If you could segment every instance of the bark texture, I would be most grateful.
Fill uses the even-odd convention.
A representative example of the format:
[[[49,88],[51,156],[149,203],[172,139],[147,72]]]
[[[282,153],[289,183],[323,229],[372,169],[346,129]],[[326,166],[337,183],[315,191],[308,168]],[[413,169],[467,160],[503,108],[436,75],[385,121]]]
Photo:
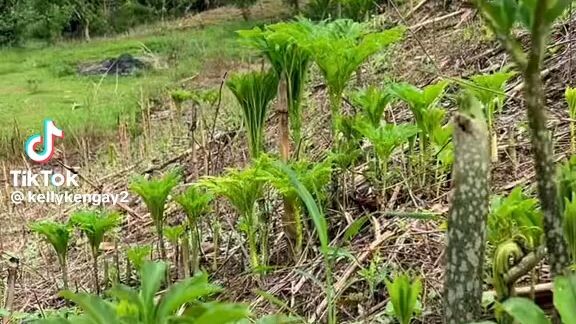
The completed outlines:
[[[471,322],[479,318],[481,310],[482,283],[485,243],[486,221],[489,204],[489,177],[490,151],[489,136],[485,120],[482,116],[480,103],[468,95],[461,104],[461,112],[456,116],[454,128],[455,160],[453,171],[454,194],[451,208],[448,219],[447,246],[446,254],[447,258],[444,288],[445,322],[451,324],[459,324]]]

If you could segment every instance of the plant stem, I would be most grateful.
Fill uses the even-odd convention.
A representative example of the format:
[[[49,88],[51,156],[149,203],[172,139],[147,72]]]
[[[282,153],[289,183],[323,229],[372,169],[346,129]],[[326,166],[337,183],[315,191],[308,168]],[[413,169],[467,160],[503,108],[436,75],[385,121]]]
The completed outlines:
[[[100,293],[100,290],[98,272],[98,252],[97,248],[92,248],[92,254],[93,262],[92,266],[93,274],[93,283],[94,289],[97,295],[101,294]]]
[[[528,120],[531,131],[531,140],[534,156],[539,198],[544,217],[544,227],[552,275],[560,275],[569,264],[568,250],[562,234],[562,218],[555,179],[555,166],[553,152],[553,147],[549,131],[546,126],[547,118],[545,114],[545,96],[540,72],[542,59],[546,46],[548,31],[544,21],[545,17],[541,13],[546,11],[549,2],[545,0],[539,0],[536,7],[532,31],[532,44],[528,56],[528,62],[524,71],[524,94],[527,110]]]
[[[65,290],[69,290],[68,270],[67,267],[67,261],[65,256],[60,256],[58,257],[61,269],[62,275],[63,285],[63,289]]]
[[[453,168],[454,195],[448,218],[448,230],[447,235],[448,245],[445,252],[447,258],[444,288],[444,322],[448,324],[455,324],[468,323],[478,319],[481,312],[481,304],[485,243],[486,221],[489,205],[489,170],[490,160],[489,137],[486,122],[483,118],[466,113],[459,113],[456,117],[454,126],[455,162]],[[470,97],[461,103],[461,111],[468,112],[474,104],[480,104]]]
[[[184,279],[189,278],[191,273],[190,260],[190,243],[188,233],[185,233],[183,236],[181,245],[182,245],[181,249],[182,257],[181,261],[182,263],[182,275]]]

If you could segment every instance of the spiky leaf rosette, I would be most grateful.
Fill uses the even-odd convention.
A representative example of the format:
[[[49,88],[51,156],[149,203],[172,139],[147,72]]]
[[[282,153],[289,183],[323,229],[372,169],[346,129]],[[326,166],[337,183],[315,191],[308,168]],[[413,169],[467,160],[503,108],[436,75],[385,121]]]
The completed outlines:
[[[35,232],[39,234],[53,247],[57,254],[59,258],[65,258],[67,254],[69,243],[71,239],[70,231],[70,227],[66,224],[64,224],[52,221],[40,221],[34,223],[30,225],[30,229]]]
[[[252,158],[257,158],[263,150],[263,135],[264,125],[269,107],[270,102],[274,99],[277,93],[278,85],[278,78],[275,72],[270,71],[265,73],[255,72],[251,72],[244,74],[238,74],[230,78],[226,84],[236,98],[242,110],[244,123],[248,133],[248,141],[250,152]]]
[[[189,220],[196,221],[201,217],[209,212],[210,212],[210,204],[213,199],[213,196],[197,186],[190,186],[184,193],[179,196],[175,198],[176,202],[183,208]]]
[[[164,221],[164,212],[167,199],[171,191],[180,181],[180,176],[175,170],[158,179],[152,179],[148,180],[143,177],[136,178],[129,186],[130,190],[136,193],[142,198],[146,205],[156,226],[160,226]]]
[[[453,180],[454,194],[448,218],[447,245],[446,254],[447,258],[444,290],[445,322],[451,324],[467,323],[476,320],[481,311],[481,305],[486,224],[489,206],[489,174],[490,156],[488,131],[482,105],[475,97],[467,93],[462,98],[460,102],[460,110],[455,119],[454,131],[455,153],[455,162],[453,168]]]
[[[104,239],[104,236],[110,231],[120,225],[121,221],[121,215],[115,212],[100,211],[86,210],[84,211],[78,211],[72,214],[70,221],[74,226],[78,228],[81,232],[85,234],[94,252],[97,253],[100,245]]]

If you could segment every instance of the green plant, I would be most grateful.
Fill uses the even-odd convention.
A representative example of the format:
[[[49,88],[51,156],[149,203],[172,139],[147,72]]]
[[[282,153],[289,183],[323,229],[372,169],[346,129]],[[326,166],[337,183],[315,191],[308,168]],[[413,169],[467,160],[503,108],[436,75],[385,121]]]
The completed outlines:
[[[310,36],[313,31],[310,24],[308,24],[303,20],[298,20],[294,22],[267,25],[263,28],[257,27],[251,30],[244,30],[238,31],[239,35],[252,47],[260,51],[269,61],[277,75],[279,80],[286,82],[285,93],[278,93],[278,97],[286,96],[287,100],[287,110],[289,117],[293,141],[298,146],[301,140],[301,102],[306,80],[307,73],[311,59],[311,55],[308,49],[301,46]]]
[[[66,291],[68,288],[68,277],[67,260],[68,248],[71,238],[69,225],[51,221],[39,221],[31,224],[30,229],[39,234],[53,247],[57,255],[62,274],[63,286]]]
[[[568,109],[570,121],[570,133],[571,153],[576,155],[576,88],[567,87],[565,91],[565,98],[568,105]]]
[[[253,159],[257,158],[263,150],[263,130],[270,102],[275,98],[278,86],[278,79],[276,73],[272,72],[261,73],[257,72],[251,72],[249,73],[236,75],[231,78],[226,83],[228,87],[234,95],[242,109],[244,124],[248,133],[248,141],[250,154]]]
[[[430,158],[431,153],[430,148],[433,142],[439,149],[444,147],[450,134],[448,133],[447,128],[442,124],[445,117],[445,110],[439,107],[439,103],[442,98],[449,83],[445,79],[434,84],[429,85],[421,89],[407,83],[395,83],[390,86],[390,90],[392,94],[401,100],[407,103],[413,115],[420,132],[418,135],[420,154],[420,167],[424,168],[427,164]],[[424,176],[421,183],[425,182]]]
[[[562,323],[567,324],[573,324],[576,317],[576,276],[572,274],[571,276],[559,276],[555,277],[553,287],[553,300],[556,311],[559,313]],[[553,322],[545,316],[544,311],[537,306],[533,301],[525,298],[513,297],[507,300],[499,306],[503,311],[514,319],[514,323],[523,324],[549,324]],[[494,323],[492,322],[481,322],[484,323]]]
[[[374,294],[377,290],[377,286],[385,281],[387,275],[386,270],[382,266],[382,262],[381,258],[379,254],[375,254],[371,260],[369,266],[361,269],[358,272],[358,274],[368,285],[370,297],[373,298]]]
[[[412,279],[406,274],[395,275],[395,278],[391,281],[386,280],[386,285],[388,293],[390,297],[390,301],[393,307],[394,315],[400,324],[409,324],[418,308],[417,307],[419,298],[422,291],[422,285],[419,278]]]
[[[174,254],[174,265],[179,269],[182,254],[180,242],[184,235],[186,230],[184,225],[176,225],[174,226],[168,226],[164,228],[164,234],[172,246]]]
[[[352,96],[352,103],[361,108],[361,116],[366,119],[376,128],[380,125],[384,112],[393,101],[395,99],[388,90],[382,90],[372,86],[367,87],[367,88],[354,92]]]
[[[127,250],[127,255],[128,259],[134,268],[138,271],[140,271],[143,265],[148,258],[149,261],[151,254],[153,248],[149,245],[137,245],[132,247]]]
[[[491,138],[491,156],[492,162],[498,162],[497,139],[494,129],[494,115],[501,110],[504,103],[506,82],[517,73],[513,72],[506,72],[502,71],[490,74],[475,75],[470,78],[471,83],[462,83],[462,85],[477,97],[484,104],[489,131]]]
[[[520,239],[528,249],[534,249],[541,244],[543,231],[543,216],[541,212],[538,208],[538,200],[526,196],[521,187],[517,187],[506,197],[494,196],[491,201],[491,210],[488,218],[487,239],[493,246],[497,246],[502,243],[510,239]]]
[[[562,274],[569,263],[569,252],[562,234],[562,212],[555,182],[555,163],[553,155],[553,145],[550,132],[547,127],[546,106],[545,93],[541,74],[543,58],[547,49],[547,43],[551,27],[556,19],[561,15],[571,2],[567,0],[511,1],[500,0],[496,1],[478,0],[476,4],[479,10],[501,44],[505,48],[523,77],[524,83],[524,96],[529,126],[531,130],[531,140],[534,157],[539,198],[544,217],[545,239],[549,256],[552,275]],[[530,37],[530,45],[525,51],[518,37],[516,27],[528,30]]]
[[[137,193],[144,201],[149,211],[155,226],[158,239],[161,258],[162,260],[166,261],[166,252],[164,242],[164,234],[163,229],[165,221],[165,217],[164,212],[166,203],[169,195],[173,188],[177,185],[180,180],[179,172],[173,171],[158,179],[152,179],[148,180],[143,177],[139,177],[133,180],[129,187],[131,191]]]
[[[397,27],[378,33],[364,34],[363,30],[364,26],[349,20],[337,20],[333,22],[317,24],[315,30],[307,45],[311,50],[313,59],[318,66],[327,84],[332,115],[332,130],[334,136],[337,129],[337,125],[341,115],[342,95],[353,73],[358,70],[359,66],[371,56],[386,47],[402,39],[405,28]]]
[[[566,199],[565,203],[564,216],[563,229],[564,227],[564,235],[569,248],[572,259],[572,263],[576,264],[576,200],[576,196],[573,196],[572,200]]]
[[[140,274],[142,285],[139,291],[123,285],[118,285],[112,288],[109,293],[113,300],[107,301],[97,296],[84,293],[73,293],[65,290],[61,295],[77,304],[85,313],[72,319],[59,319],[57,323],[140,324],[197,323],[210,323],[217,324],[234,323],[249,316],[249,311],[244,305],[202,301],[210,296],[221,291],[221,288],[208,282],[208,276],[202,273],[177,283],[172,286],[157,299],[168,266],[162,262],[146,262],[143,266]],[[55,323],[50,321],[43,321],[47,323]],[[179,311],[184,308],[183,314]]]
[[[297,191],[287,174],[275,166],[275,160],[263,154],[260,159],[256,161],[256,165],[263,171],[259,174],[261,180],[272,185],[288,202],[294,217],[291,221],[295,222],[291,230],[295,231],[289,234],[295,238],[294,247],[296,257],[301,252],[304,235],[304,231],[303,212],[305,208],[304,202],[300,199]],[[315,163],[303,160],[291,162],[289,165],[296,175],[297,178],[321,205],[326,198],[324,193],[325,189],[331,178],[332,170],[332,160],[329,158],[322,161]],[[285,223],[290,221],[286,219]]]
[[[90,247],[93,261],[92,268],[93,272],[94,288],[98,295],[100,292],[100,288],[98,276],[98,257],[100,254],[100,245],[103,241],[106,234],[121,224],[121,218],[119,214],[114,212],[100,211],[87,210],[83,211],[78,211],[73,213],[69,221],[87,237]]]
[[[231,169],[221,176],[217,177],[205,177],[199,181],[199,184],[215,195],[225,197],[233,206],[237,211],[240,217],[239,222],[239,228],[246,236],[248,247],[251,267],[253,271],[260,271],[267,261],[262,257],[266,255],[267,251],[262,251],[262,247],[258,250],[258,241],[266,241],[262,234],[262,228],[268,224],[261,224],[260,216],[256,209],[256,203],[263,195],[263,181],[259,179],[258,175],[260,170],[252,167],[242,170]]]
[[[325,215],[310,193],[299,179],[296,173],[288,166],[279,161],[273,163],[276,168],[286,174],[298,195],[306,207],[314,225],[320,242],[321,254],[322,252],[325,268],[325,274],[326,278],[325,283],[326,302],[328,309],[327,320],[328,324],[333,324],[337,323],[336,315],[335,295],[333,283],[331,256],[331,250],[329,245],[328,226]]]
[[[199,271],[199,261],[201,237],[199,222],[203,216],[210,212],[210,204],[213,199],[211,195],[200,189],[194,186],[191,186],[181,195],[175,198],[176,202],[182,207],[186,214],[188,221],[190,232],[190,236],[192,260],[192,271],[195,273]]]
[[[407,124],[403,124],[399,125],[391,124],[380,125],[376,126],[362,119],[358,119],[354,125],[355,129],[369,140],[373,146],[375,153],[376,153],[374,171],[381,183],[381,194],[382,202],[386,200],[386,180],[388,176],[388,164],[393,153],[404,144],[408,142],[408,139],[418,134],[418,130],[416,126]]]

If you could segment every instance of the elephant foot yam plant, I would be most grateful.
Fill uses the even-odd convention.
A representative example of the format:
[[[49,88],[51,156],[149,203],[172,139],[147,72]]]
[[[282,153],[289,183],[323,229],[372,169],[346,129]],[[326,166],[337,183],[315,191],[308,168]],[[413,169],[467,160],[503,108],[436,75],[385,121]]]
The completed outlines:
[[[488,132],[482,105],[472,94],[464,93],[459,103],[459,111],[454,120],[455,161],[453,168],[453,191],[452,204],[448,218],[447,246],[446,251],[446,269],[444,281],[445,322],[451,324],[457,324],[470,322],[478,318],[480,314],[480,303],[482,292],[485,237],[486,225],[489,203],[489,188],[488,183],[490,166]]]

